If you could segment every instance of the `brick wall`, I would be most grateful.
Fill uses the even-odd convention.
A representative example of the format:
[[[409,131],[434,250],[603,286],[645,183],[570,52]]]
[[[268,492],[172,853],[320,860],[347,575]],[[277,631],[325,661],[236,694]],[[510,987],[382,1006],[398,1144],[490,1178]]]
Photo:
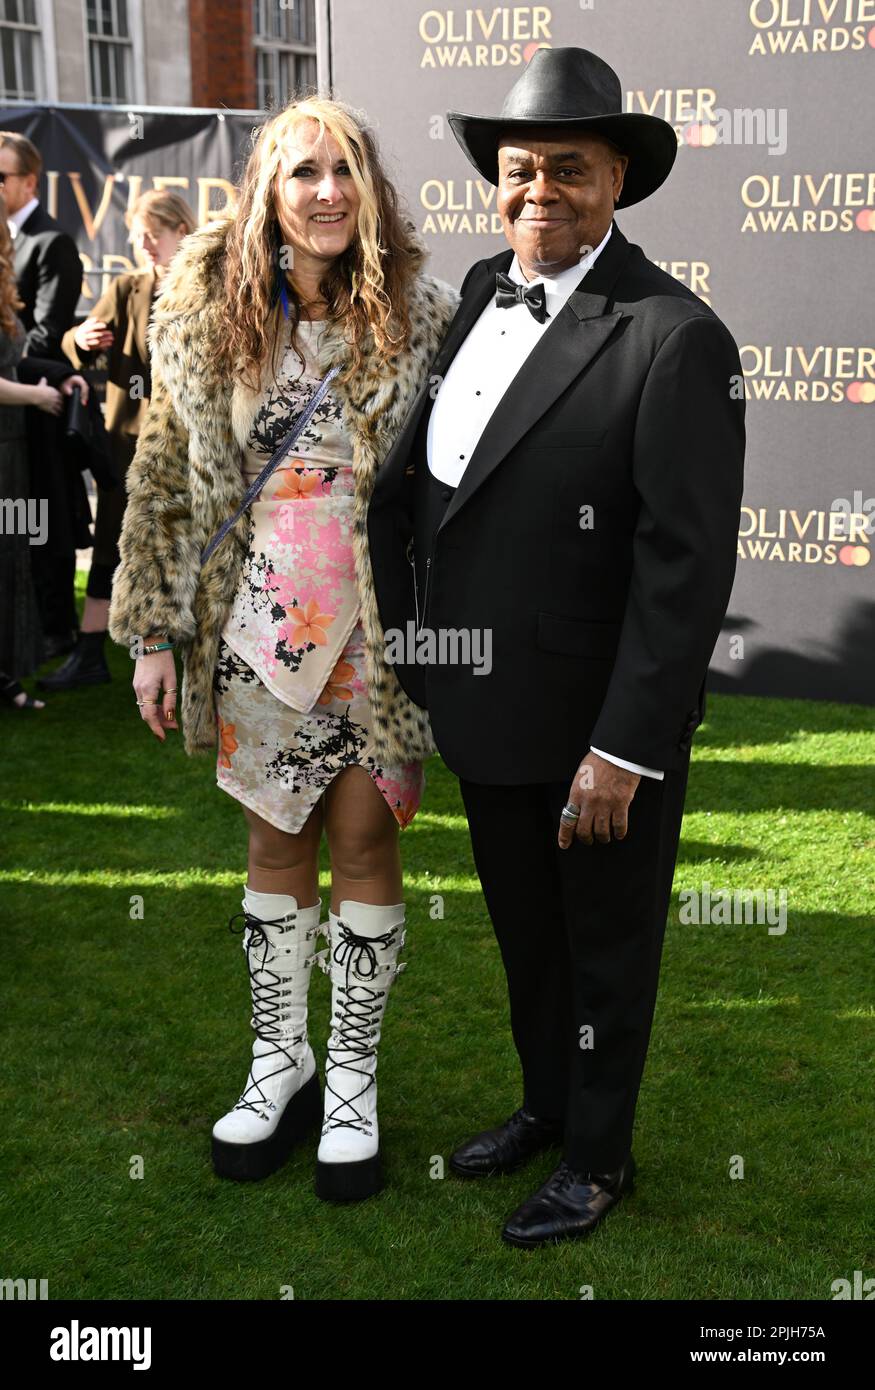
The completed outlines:
[[[191,53],[191,101],[195,107],[214,107],[224,105],[232,108],[253,109],[256,104],[255,65],[252,38],[252,0],[189,0],[189,18]]]

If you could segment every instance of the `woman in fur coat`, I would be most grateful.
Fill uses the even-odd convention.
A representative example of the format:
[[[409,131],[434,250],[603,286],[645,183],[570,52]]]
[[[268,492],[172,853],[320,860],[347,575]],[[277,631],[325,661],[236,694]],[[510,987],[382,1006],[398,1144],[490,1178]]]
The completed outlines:
[[[218,786],[239,801],[248,826],[248,872],[240,930],[250,978],[254,1041],[249,1076],[238,1102],[213,1128],[213,1163],[218,1174],[237,1179],[264,1178],[284,1161],[295,1142],[321,1121],[315,1188],[324,1199],[361,1199],[382,1186],[376,1102],[377,1047],[389,988],[400,971],[405,918],[398,840],[418,809],[423,787],[422,761],[434,750],[426,714],[407,698],[386,658],[367,549],[366,510],[376,473],[422,386],[459,299],[454,289],[421,273],[424,253],[382,169],[372,135],[349,107],[319,97],[293,102],[263,125],[247,165],[236,212],[186,237],[174,258],[149,329],[153,394],[128,477],[128,498],[109,620],[110,635],[137,659],[133,684],[141,718],[161,742],[176,725],[176,646],[182,655],[181,719],[186,751],[216,756]],[[329,368],[341,368],[311,420],[248,509],[202,565],[200,553],[271,457]],[[323,1099],[307,1032],[307,985],[314,960],[332,979],[332,1008]],[[321,927],[317,850],[325,831],[333,875],[328,923]],[[319,930],[326,930],[327,950],[314,950]]]

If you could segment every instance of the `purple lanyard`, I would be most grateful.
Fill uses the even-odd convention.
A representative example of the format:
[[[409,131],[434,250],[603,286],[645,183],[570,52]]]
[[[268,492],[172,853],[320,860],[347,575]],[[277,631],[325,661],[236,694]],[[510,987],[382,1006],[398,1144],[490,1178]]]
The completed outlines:
[[[201,566],[205,563],[221,541],[256,497],[274,470],[288,453],[324,399],[331,383],[341,370],[341,366],[334,366],[326,374],[274,454],[245,492],[243,499],[235,514],[224,522],[201,553]]]

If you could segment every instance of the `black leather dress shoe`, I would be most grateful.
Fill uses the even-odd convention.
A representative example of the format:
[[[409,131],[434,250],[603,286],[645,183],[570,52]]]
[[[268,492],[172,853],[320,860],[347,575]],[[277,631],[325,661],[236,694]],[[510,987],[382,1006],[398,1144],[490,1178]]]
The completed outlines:
[[[510,1217],[502,1232],[502,1238],[510,1244],[524,1248],[533,1248],[543,1244],[584,1237],[594,1230],[606,1213],[634,1186],[635,1162],[631,1154],[621,1168],[614,1173],[605,1175],[575,1172],[563,1161],[543,1186]]]
[[[38,688],[49,691],[60,691],[110,682],[111,676],[104,653],[105,631],[80,633],[73,651],[56,670],[37,680]]]
[[[540,1119],[520,1107],[510,1118],[497,1128],[479,1133],[458,1148],[449,1159],[450,1169],[459,1176],[468,1177],[490,1176],[512,1172],[537,1153],[562,1143],[563,1126],[561,1121]]]

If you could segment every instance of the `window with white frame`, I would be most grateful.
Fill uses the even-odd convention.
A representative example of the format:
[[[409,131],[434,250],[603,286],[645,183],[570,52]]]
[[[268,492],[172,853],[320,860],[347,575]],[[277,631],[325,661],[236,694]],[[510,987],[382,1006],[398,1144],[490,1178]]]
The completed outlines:
[[[38,100],[43,97],[41,37],[36,0],[0,0],[0,99],[8,101]]]
[[[284,105],[296,91],[315,87],[317,82],[315,0],[253,0],[253,31],[256,67],[257,100],[260,110]]]
[[[127,0],[86,0],[86,19],[88,42],[91,101],[96,104],[126,104],[132,100],[132,56],[133,44],[129,20]]]

